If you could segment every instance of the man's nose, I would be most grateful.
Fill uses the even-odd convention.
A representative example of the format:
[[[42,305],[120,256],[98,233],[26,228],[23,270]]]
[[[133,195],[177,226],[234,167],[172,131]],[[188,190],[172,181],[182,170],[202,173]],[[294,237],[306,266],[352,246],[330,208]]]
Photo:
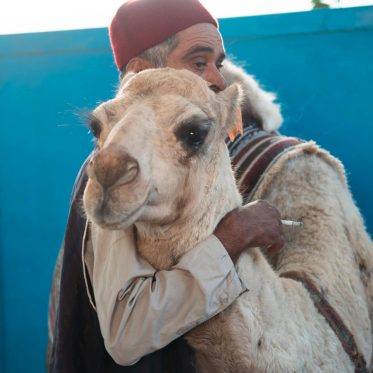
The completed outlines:
[[[225,89],[227,85],[225,80],[218,68],[214,66],[209,69],[206,69],[202,77],[208,82],[210,83],[210,89],[211,89],[215,92],[219,92]]]

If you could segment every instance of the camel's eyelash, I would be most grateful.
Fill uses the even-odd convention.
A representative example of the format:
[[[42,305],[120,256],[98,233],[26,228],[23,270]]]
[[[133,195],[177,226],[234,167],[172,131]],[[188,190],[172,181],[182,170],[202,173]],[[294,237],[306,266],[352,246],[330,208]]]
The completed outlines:
[[[100,121],[100,120],[93,115],[90,115],[90,119],[88,124],[90,131],[94,136],[97,140],[99,137],[102,129],[102,125]]]

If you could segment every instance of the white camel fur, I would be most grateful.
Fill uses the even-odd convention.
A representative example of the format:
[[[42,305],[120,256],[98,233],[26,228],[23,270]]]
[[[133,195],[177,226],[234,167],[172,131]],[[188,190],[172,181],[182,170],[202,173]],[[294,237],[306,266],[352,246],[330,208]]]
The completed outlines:
[[[352,332],[359,348],[370,366],[372,354],[371,298],[372,288],[370,275],[373,265],[371,241],[365,231],[360,215],[351,198],[340,163],[313,143],[305,143],[282,158],[266,176],[254,197],[270,200],[285,218],[304,221],[304,228],[285,231],[287,245],[276,258],[267,258],[259,248],[248,249],[235,264],[240,277],[247,289],[227,310],[187,334],[186,339],[196,352],[197,362],[202,372],[351,372],[355,369],[337,337],[315,307],[307,291],[299,282],[279,277],[279,273],[291,270],[304,271],[323,292]],[[137,242],[139,253],[157,269],[167,269],[173,266],[185,252],[210,235],[224,215],[242,204],[236,185],[225,141],[226,136],[236,125],[236,112],[255,86],[240,70],[233,70],[232,79],[241,81],[243,92],[235,83],[216,95],[203,80],[189,72],[170,69],[146,70],[126,80],[115,98],[99,106],[94,112],[103,126],[98,138],[99,149],[88,170],[89,179],[84,196],[84,206],[93,231],[97,225],[106,229],[123,229],[135,223],[137,234]],[[277,128],[282,119],[278,111],[269,129]],[[322,188],[329,188],[335,195],[325,198]],[[258,105],[258,116],[266,116]]]

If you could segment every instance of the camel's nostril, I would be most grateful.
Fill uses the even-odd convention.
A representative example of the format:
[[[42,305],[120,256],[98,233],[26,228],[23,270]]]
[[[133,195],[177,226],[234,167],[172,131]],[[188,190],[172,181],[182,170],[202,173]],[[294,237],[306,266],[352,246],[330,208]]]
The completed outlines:
[[[139,171],[139,167],[137,162],[133,160],[133,161],[128,162],[127,169],[117,182],[118,185],[121,185],[126,184],[132,182],[137,176]]]

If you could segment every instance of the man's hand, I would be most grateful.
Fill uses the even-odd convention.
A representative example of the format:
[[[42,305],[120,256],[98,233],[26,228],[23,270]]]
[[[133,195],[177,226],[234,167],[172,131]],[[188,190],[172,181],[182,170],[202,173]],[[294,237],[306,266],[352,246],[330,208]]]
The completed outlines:
[[[281,219],[280,214],[275,208],[265,201],[259,200],[234,210],[229,213],[221,220],[214,233],[217,238],[221,241],[230,256],[235,263],[242,251],[250,247],[259,247],[266,248],[273,253],[283,248],[284,242],[281,231]]]

